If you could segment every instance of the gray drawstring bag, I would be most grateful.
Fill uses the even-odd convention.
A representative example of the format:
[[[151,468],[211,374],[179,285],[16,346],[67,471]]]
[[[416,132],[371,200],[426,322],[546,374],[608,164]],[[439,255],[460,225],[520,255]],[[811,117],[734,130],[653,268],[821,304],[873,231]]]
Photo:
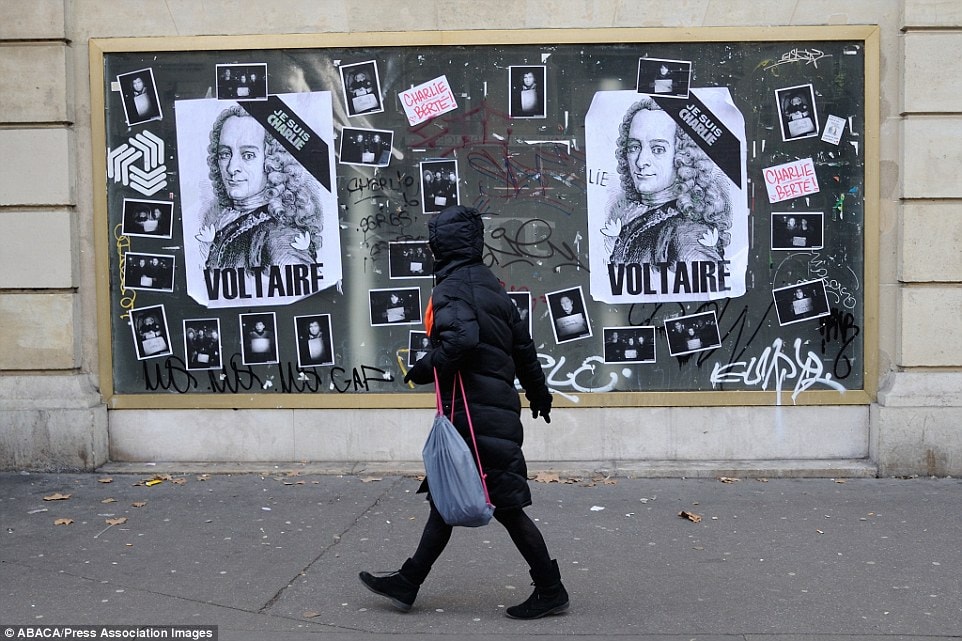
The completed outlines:
[[[490,501],[479,456],[475,457],[449,418],[443,414],[435,370],[437,412],[433,424],[422,451],[430,497],[446,524],[453,526],[480,527],[486,525],[492,517],[494,508]],[[472,439],[476,453],[477,445],[460,374],[456,378],[460,385]],[[454,412],[452,399],[452,419]]]

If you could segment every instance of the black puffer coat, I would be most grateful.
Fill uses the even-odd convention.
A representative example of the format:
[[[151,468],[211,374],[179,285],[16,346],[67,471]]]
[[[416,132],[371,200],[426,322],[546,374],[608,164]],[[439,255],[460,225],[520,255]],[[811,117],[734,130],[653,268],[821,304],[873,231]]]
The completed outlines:
[[[406,378],[418,384],[432,383],[437,369],[444,412],[449,416],[456,373],[460,371],[464,382],[482,466],[485,472],[492,503],[499,509],[521,508],[531,503],[526,464],[521,448],[523,440],[519,395],[514,383],[516,376],[533,406],[550,410],[551,398],[527,325],[495,276],[482,262],[484,230],[480,215],[476,210],[458,206],[445,209],[429,222],[429,241],[435,260],[435,284],[430,301],[431,312],[425,320],[433,348],[413,366]],[[458,389],[454,423],[471,448],[467,419]]]

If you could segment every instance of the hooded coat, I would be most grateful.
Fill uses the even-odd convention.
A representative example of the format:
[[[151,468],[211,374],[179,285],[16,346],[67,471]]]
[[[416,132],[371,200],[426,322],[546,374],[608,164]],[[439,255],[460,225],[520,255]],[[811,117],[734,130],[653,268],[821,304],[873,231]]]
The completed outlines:
[[[430,247],[434,255],[435,283],[425,320],[432,347],[410,370],[406,379],[419,384],[432,383],[437,370],[443,410],[450,417],[456,373],[461,373],[471,414],[479,456],[485,473],[491,501],[498,509],[523,508],[531,503],[526,464],[522,451],[523,429],[520,417],[521,404],[514,379],[519,380],[532,407],[550,411],[551,395],[526,323],[498,280],[482,260],[484,229],[480,214],[474,209],[457,206],[445,209],[428,223]],[[453,423],[467,443],[473,449],[461,395],[458,388]],[[419,492],[429,488],[428,478]]]

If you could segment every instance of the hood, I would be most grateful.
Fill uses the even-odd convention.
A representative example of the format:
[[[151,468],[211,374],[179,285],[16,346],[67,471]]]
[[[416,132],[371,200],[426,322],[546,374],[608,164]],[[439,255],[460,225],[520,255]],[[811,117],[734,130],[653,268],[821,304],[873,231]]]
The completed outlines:
[[[476,209],[460,206],[454,206],[445,209],[428,222],[430,248],[434,256],[434,272],[437,279],[441,280],[457,267],[462,265],[481,262],[484,243],[484,225],[479,213]]]

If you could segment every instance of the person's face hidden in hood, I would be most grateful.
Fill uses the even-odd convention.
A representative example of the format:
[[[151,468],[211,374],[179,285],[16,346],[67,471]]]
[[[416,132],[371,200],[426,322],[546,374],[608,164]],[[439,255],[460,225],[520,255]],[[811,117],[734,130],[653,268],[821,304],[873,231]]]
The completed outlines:
[[[480,260],[483,252],[484,236],[483,222],[478,210],[461,206],[452,206],[442,211],[428,222],[430,248],[434,255],[436,272],[452,261],[465,260]]]

